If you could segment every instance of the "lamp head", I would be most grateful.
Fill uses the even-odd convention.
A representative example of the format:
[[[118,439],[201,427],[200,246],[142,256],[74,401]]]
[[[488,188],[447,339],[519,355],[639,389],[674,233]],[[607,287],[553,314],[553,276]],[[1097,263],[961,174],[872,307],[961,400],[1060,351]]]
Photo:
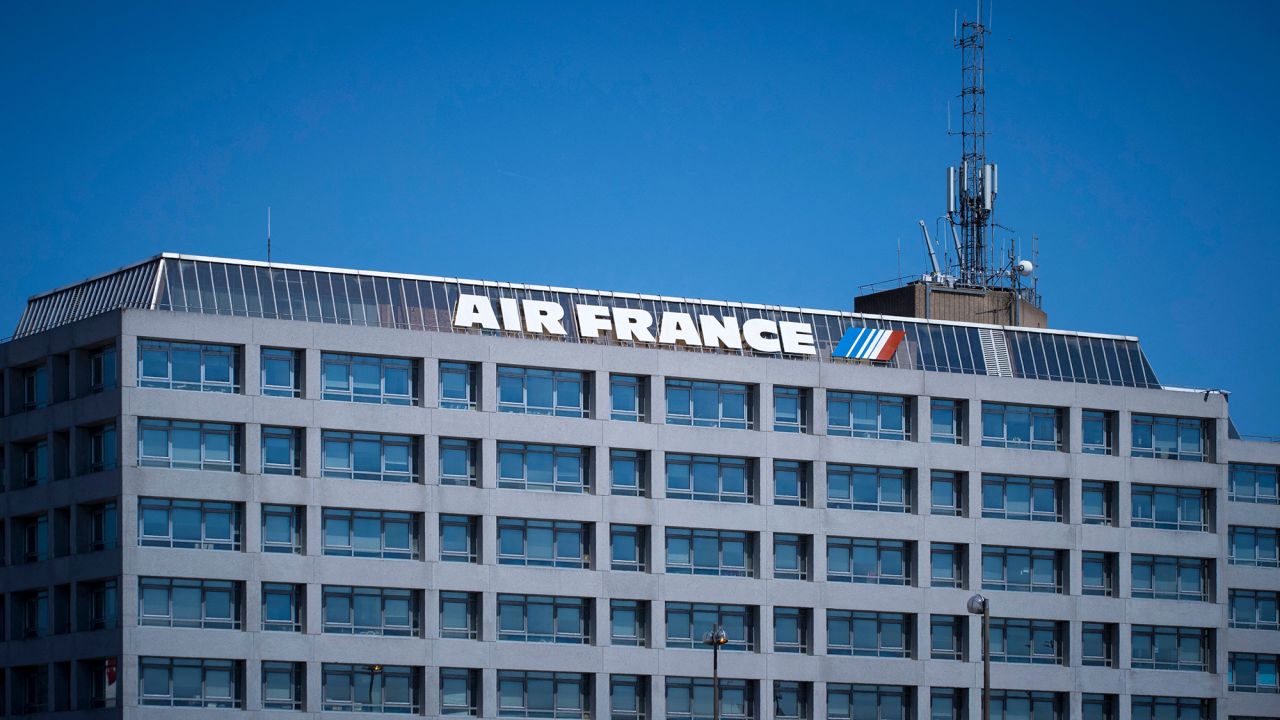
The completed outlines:
[[[987,607],[988,599],[979,594],[975,594],[967,601],[967,611],[973,614],[983,614]]]

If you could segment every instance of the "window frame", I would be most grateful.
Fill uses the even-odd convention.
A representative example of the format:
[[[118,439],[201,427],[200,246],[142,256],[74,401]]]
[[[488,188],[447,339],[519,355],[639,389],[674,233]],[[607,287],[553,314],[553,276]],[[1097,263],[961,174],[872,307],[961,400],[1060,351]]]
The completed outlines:
[[[438,391],[439,395],[438,404],[441,409],[460,410],[476,410],[478,406],[477,378],[479,374],[475,363],[458,361],[439,360],[438,365]],[[445,378],[462,376],[465,395],[459,398],[449,387]]]
[[[138,467],[228,472],[240,473],[243,430],[239,424],[159,418],[139,417],[138,422]],[[199,457],[195,460],[176,460],[175,434],[178,430],[184,433],[197,433],[198,447],[194,448]],[[147,433],[165,433],[165,455],[148,455],[146,446],[148,442]],[[209,442],[213,438],[225,438],[228,459],[211,458]]]
[[[322,507],[322,554],[327,556],[358,557],[405,560],[418,560],[421,555],[421,520],[417,513],[406,512],[348,508]],[[379,524],[379,545],[377,551],[358,548],[356,544],[358,521],[375,521]],[[409,548],[387,547],[388,527],[405,525]],[[329,522],[346,522],[346,545],[330,545]]]
[[[269,347],[263,346],[260,352],[260,391],[263,396],[293,398],[298,398],[302,396],[302,386],[304,373],[302,366],[302,351],[295,349]],[[272,367],[282,363],[287,363],[288,385],[282,385],[270,382],[268,378]]]
[[[912,398],[908,396],[853,391],[829,390],[825,393],[827,397],[827,423],[826,434],[830,436],[864,438],[903,441],[910,441],[912,433]],[[886,423],[886,409],[896,408],[901,422],[899,427],[894,427],[892,423]],[[846,419],[848,423],[839,423],[840,418]]]
[[[497,521],[498,539],[497,563],[501,565],[517,565],[533,567],[550,567],[570,569],[590,569],[591,559],[591,524],[575,521],[528,519],[524,518],[499,517]],[[550,539],[549,556],[530,558],[530,529],[543,533],[548,533]],[[504,531],[519,532],[522,554],[516,555],[505,551]],[[561,554],[563,538],[576,535],[579,554],[576,558]]]
[[[243,392],[240,363],[242,348],[236,345],[162,340],[139,337],[137,363],[137,387],[237,394]],[[175,372],[174,352],[195,353],[199,378],[175,380]],[[227,381],[209,377],[210,361],[216,357],[225,361],[229,376]],[[147,375],[147,365],[160,353],[164,353],[165,375]]]
[[[773,432],[780,432],[806,434],[811,433],[811,425],[808,399],[810,394],[808,388],[774,385],[773,390]],[[788,404],[794,404],[794,412],[787,410],[785,415],[779,411],[779,403],[780,397],[784,402],[784,407]]]
[[[911,514],[914,508],[913,475],[910,469],[894,467],[829,463],[826,468],[827,482],[827,508],[832,509],[845,509],[866,511]],[[863,484],[869,479],[874,485],[874,501],[870,497],[865,486],[860,487],[860,480]],[[898,484],[900,500],[893,500],[891,487],[895,480]]]
[[[390,637],[421,637],[421,604],[418,590],[403,588],[339,585],[321,584],[321,634]],[[361,622],[362,606],[370,602],[376,603],[378,617],[376,623]],[[395,623],[391,608],[404,604],[407,623]],[[335,618],[342,608],[335,603],[344,603],[346,608],[346,620]],[[367,612],[369,608],[364,606],[363,611]]]
[[[708,575],[726,577],[757,577],[755,558],[756,533],[744,531],[675,527],[667,527],[665,535],[665,571],[670,574]],[[700,564],[698,555],[699,539],[704,544],[715,541],[716,565]],[[743,565],[725,564],[726,550],[734,545],[741,545]],[[678,556],[673,556],[673,542],[687,544],[686,554],[689,560],[685,563],[677,562]]]
[[[326,429],[321,430],[321,477],[326,478],[362,481],[407,483],[415,484],[421,481],[419,454],[420,440],[419,436]],[[373,470],[361,467],[360,447],[373,444],[377,448],[378,470]],[[405,462],[401,463],[388,455],[389,450],[401,449],[406,453]],[[330,465],[331,461],[345,462],[345,466],[340,464]],[[338,450],[345,445],[345,453],[339,454]]]
[[[586,447],[502,441],[497,442],[498,487],[502,489],[513,489],[530,491],[584,494],[591,491],[591,449]],[[531,476],[539,463],[534,463],[535,458],[546,463],[547,482],[535,481]],[[561,462],[565,462],[570,469],[574,460],[577,464],[576,478],[561,480],[572,473],[562,472]],[[511,458],[516,458],[520,471],[520,476],[509,475]]]
[[[419,361],[415,358],[321,351],[320,363],[321,399],[328,401],[401,406],[417,406],[420,401]],[[376,369],[378,389],[376,393],[363,388],[356,378],[357,368],[363,368],[365,373]],[[392,378],[403,372],[407,392],[398,392],[388,386],[399,383]]]
[[[647,376],[610,373],[609,378],[610,404],[610,419],[615,421],[632,422],[646,422],[648,417],[648,380]],[[632,395],[632,407],[628,410],[627,403],[618,401],[626,399],[620,397],[618,392],[619,388],[629,388]]]
[[[756,386],[744,383],[673,378],[667,378],[665,388],[666,412],[665,424],[672,425],[729,429],[752,430],[756,429],[754,402],[756,393]],[[715,416],[699,414],[699,394],[705,395],[715,393]],[[732,412],[735,408],[732,404],[728,405],[730,411],[726,412],[726,401],[738,398],[744,411],[741,417]]]
[[[575,418],[588,418],[590,414],[590,399],[591,373],[587,371],[541,368],[506,365],[498,365],[497,370],[497,412]],[[530,378],[548,381],[551,405],[531,403],[529,383]],[[561,404],[562,386],[577,386],[577,404]],[[518,383],[521,400],[503,399],[511,396]]]
[[[910,586],[914,575],[912,564],[912,541],[887,538],[868,538],[837,536],[827,536],[827,554],[828,560],[827,581],[861,584],[872,584]],[[857,572],[858,563],[856,550],[860,548],[866,553],[866,548],[871,548],[875,554],[875,570],[871,572]],[[886,557],[888,552],[898,552],[901,557],[900,563],[901,573],[884,572]],[[842,546],[846,546],[849,559],[846,564],[848,571],[836,571],[839,564],[832,561],[832,552],[842,550]]]
[[[679,453],[666,453],[664,459],[666,498],[708,502],[754,504],[757,498],[754,460],[750,458],[726,456]],[[715,474],[715,491],[700,486],[699,467],[713,466]],[[736,469],[741,472],[743,490],[739,491],[730,486],[726,487],[728,471]],[[679,481],[680,474],[673,475],[673,469],[687,468],[683,474],[685,481],[683,489],[679,484],[673,485],[673,480]]]
[[[1061,452],[1063,448],[1063,409],[1059,407],[992,402],[984,401],[982,405],[983,430],[982,446],[989,447]],[[1017,417],[1026,415],[1026,439],[1010,435],[1009,416],[1011,412]],[[1053,436],[1050,440],[1041,436],[1047,420],[1052,420]],[[989,432],[998,426],[1000,435]]]
[[[943,398],[930,398],[930,442],[936,444],[961,445],[966,444],[965,430],[967,415],[967,404],[966,400]],[[949,423],[944,419],[949,412],[951,419]],[[950,426],[949,430],[939,430]],[[942,413],[942,419],[938,416]]]

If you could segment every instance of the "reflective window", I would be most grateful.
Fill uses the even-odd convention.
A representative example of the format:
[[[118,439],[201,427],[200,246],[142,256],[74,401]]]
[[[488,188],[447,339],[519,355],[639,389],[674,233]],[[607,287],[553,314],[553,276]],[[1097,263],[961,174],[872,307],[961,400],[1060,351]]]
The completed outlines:
[[[788,607],[774,607],[774,652],[807,654],[810,649],[809,634],[810,612],[808,608]]]
[[[22,370],[23,390],[23,409],[30,409],[48,406],[50,394],[48,372],[46,364]]]
[[[347,402],[399,405],[414,405],[418,402],[417,381],[417,362],[412,359],[333,353],[321,353],[322,399]]]
[[[649,604],[645,600],[611,599],[610,604],[610,644],[618,646],[633,646],[642,647],[646,644],[648,635],[647,631],[649,612]]]
[[[139,446],[139,466],[198,470],[239,472],[239,450],[240,428],[236,424],[140,418],[138,422]]]
[[[667,453],[665,457],[666,467],[666,498],[718,502],[751,503],[755,499],[752,461],[742,458]]]
[[[440,697],[440,714],[447,716],[468,716],[475,717],[480,715],[481,681],[481,674],[479,669],[442,667],[439,671]]]
[[[1083,481],[1081,492],[1081,505],[1082,523],[1088,525],[1105,525],[1110,526],[1115,524],[1115,483],[1100,481]]]
[[[1115,432],[1115,412],[1096,410],[1083,410],[1082,415],[1081,437],[1082,441],[1082,452],[1086,454],[1112,455],[1116,453]]]
[[[610,529],[611,569],[615,571],[634,572],[645,572],[647,568],[648,527],[634,525],[612,524]]]
[[[139,704],[178,707],[196,707],[233,709],[242,707],[243,701],[242,684],[243,666],[240,661],[216,659],[149,657],[139,657]]]
[[[1212,422],[1206,419],[1133,414],[1132,419],[1132,456],[1137,457],[1160,458],[1189,461],[1208,461],[1208,442]]]
[[[15,564],[36,562],[48,559],[50,555],[48,531],[49,527],[48,514],[42,514],[13,519],[13,523],[17,533],[20,555],[14,559]]]
[[[929,720],[964,720],[967,715],[967,697],[965,688],[935,688],[930,689],[930,697]]]
[[[589,717],[591,704],[591,676],[584,673],[498,670],[498,717],[584,719]]]
[[[1132,697],[1132,720],[1163,720],[1174,717],[1178,720],[1211,720],[1215,717],[1212,700],[1207,698],[1197,698],[1162,696],[1136,696]]]
[[[774,540],[774,566],[773,570],[775,579],[809,580],[811,538],[807,535],[776,533],[772,536]]]
[[[385,482],[417,482],[419,477],[417,469],[417,439],[406,435],[394,435],[326,430],[322,432],[322,477]]]
[[[930,515],[960,516],[964,515],[965,487],[963,474],[952,471],[933,470],[930,477]]]
[[[30,487],[47,484],[51,477],[50,472],[48,444],[45,440],[33,443],[21,445],[22,459],[22,474],[20,487]]]
[[[667,424],[734,429],[754,429],[754,388],[744,384],[668,379],[666,385]]]
[[[809,506],[811,495],[811,464],[806,462],[787,460],[775,460],[773,473],[774,489],[774,496],[773,501],[775,505],[802,506]]]
[[[827,654],[834,655],[907,658],[911,657],[912,629],[912,616],[902,613],[884,613],[830,609],[827,612]]]
[[[967,623],[967,616],[943,615],[931,615],[930,620],[930,658],[937,660],[963,660],[965,655],[965,642]]]
[[[904,513],[911,512],[911,489],[908,470],[899,468],[827,464],[828,509],[848,509]]]
[[[1081,553],[1082,594],[1098,596],[1115,597],[1117,592],[1115,578],[1117,563],[1117,555],[1113,553],[1094,551],[1085,551]]]
[[[17,637],[21,639],[29,639],[48,636],[50,634],[49,595],[48,590],[32,590],[27,592],[16,593],[10,596],[14,609],[14,616],[17,621]]]
[[[96,393],[116,388],[119,384],[118,353],[115,346],[105,346],[91,351],[89,357],[89,393]]]
[[[648,461],[648,455],[645,451],[613,449],[610,452],[610,490],[613,495],[645,496],[648,491],[647,471]]]
[[[1131,629],[1132,650],[1131,668],[1143,668],[1207,672],[1210,668],[1210,658],[1212,634],[1212,629],[1167,626],[1133,625]]]
[[[896,585],[909,585],[911,580],[911,545],[908,541],[828,536],[827,544],[828,581]]]
[[[1274,694],[1280,693],[1280,683],[1277,676],[1277,667],[1280,657],[1276,654],[1233,652],[1229,654],[1229,665],[1228,690],[1235,692],[1260,693]]]
[[[410,589],[324,585],[322,589],[322,633],[410,637],[419,635],[419,612],[418,593]]]
[[[1044,548],[1007,547],[984,545],[982,561],[983,578],[982,589],[1028,592],[1063,593],[1060,551]]]
[[[239,348],[232,346],[139,339],[137,386],[143,387],[210,392],[237,393],[241,390],[239,379]]]
[[[1061,720],[1066,717],[1066,698],[1064,693],[1023,690],[991,690],[990,717],[997,720]]]
[[[119,547],[119,515],[117,505],[114,501],[93,504],[85,507],[84,518],[88,521],[87,537],[82,537],[82,552],[92,552]],[[81,528],[82,534],[85,529]]]
[[[105,470],[115,469],[119,464],[119,446],[117,429],[115,424],[109,424],[92,427],[89,431],[89,472],[97,472]]]
[[[1118,719],[1117,696],[1097,693],[1082,693],[1082,720],[1114,720]]]
[[[1277,474],[1280,470],[1277,466],[1231,463],[1229,475],[1229,497],[1230,501],[1270,504],[1280,504],[1280,496],[1277,491]]]
[[[930,586],[935,587],[961,588],[965,585],[966,550],[967,546],[961,544],[932,542],[930,546]]]
[[[241,606],[243,593],[238,583],[226,580],[142,577],[139,581],[139,625],[215,629],[241,629]]]
[[[667,676],[665,680],[665,696],[668,720],[707,720],[711,719],[715,692],[712,677],[683,677]],[[755,719],[755,681],[720,677],[719,682],[719,708],[721,720],[751,720]]]
[[[498,411],[528,414],[583,418],[588,417],[588,402],[590,374],[579,371],[555,370],[505,366],[498,366]]]
[[[418,684],[419,669],[414,667],[390,665],[362,665],[323,663],[322,668],[322,710],[328,712],[372,712],[406,714],[417,714],[421,713]]]
[[[479,516],[440,514],[439,519],[440,561],[448,562],[479,563]]]
[[[649,716],[649,680],[647,676],[614,674],[609,676],[610,720],[646,720]]]
[[[773,430],[776,432],[809,433],[808,391],[802,388],[775,386],[773,390],[774,408],[774,421]]]
[[[138,498],[139,546],[239,551],[241,547],[242,528],[241,509],[238,504],[225,502],[155,498]]]
[[[442,409],[474,410],[478,403],[477,380],[478,372],[475,363],[455,362],[441,360],[438,365],[439,379],[439,404]]]
[[[262,532],[262,552],[269,553],[304,554],[305,506],[275,505],[263,504],[261,508]]]
[[[1062,408],[1030,406],[984,402],[982,407],[983,427],[983,446],[1050,451],[1062,451]]]
[[[1280,631],[1280,619],[1277,615],[1277,591],[1234,589],[1229,589],[1229,626],[1236,628]]]
[[[1081,637],[1081,643],[1082,665],[1089,666],[1114,667],[1116,653],[1115,651],[1116,625],[1106,623],[1086,622],[1082,624]]]
[[[912,717],[913,691],[907,686],[827,683],[827,720],[906,720]]]
[[[643,422],[647,417],[647,401],[648,387],[647,378],[639,376],[610,374],[610,419],[618,421]]]
[[[1237,565],[1265,567],[1280,567],[1280,558],[1277,553],[1277,529],[1264,527],[1231,526],[1229,531],[1228,550],[1228,562]]]
[[[754,558],[754,535],[745,532],[707,529],[666,528],[666,572],[674,574],[691,574],[748,577],[755,577]]]
[[[910,436],[910,399],[904,396],[882,395],[836,391],[827,390],[828,435],[899,440],[908,440]]]
[[[305,699],[304,685],[305,679],[305,664],[300,662],[264,661],[262,663],[262,705],[264,710],[302,710]]]
[[[324,508],[322,518],[323,554],[334,556],[369,557],[388,559],[419,559],[419,523],[415,515],[405,512]]]
[[[1209,531],[1210,490],[1200,488],[1142,485],[1134,484],[1131,491],[1132,505],[1132,526],[1176,530],[1205,532]]]
[[[302,452],[302,430],[298,428],[262,426],[261,434],[262,474],[301,476]]]
[[[261,586],[262,606],[262,630],[272,632],[301,632],[303,626],[305,591],[305,585],[263,582]]]
[[[1037,478],[996,475],[984,475],[982,481],[983,517],[1050,522],[1061,522],[1063,518],[1061,496],[1062,480],[1047,478]]]
[[[478,483],[478,442],[472,439],[450,438],[439,438],[439,448],[440,484],[475,487]]]
[[[812,683],[793,681],[774,681],[774,712],[773,717],[777,720],[801,720],[810,718],[810,698],[812,691]]]
[[[1044,664],[1064,664],[1062,625],[1056,621],[1016,618],[991,618],[991,658],[993,662]]]
[[[530,520],[515,518],[498,518],[498,563],[503,564],[584,569],[589,568],[589,525],[580,522],[562,521]]]
[[[967,411],[967,404],[962,400],[933,398],[930,402],[930,442],[935,443],[959,445],[964,444],[965,440],[964,430]]]
[[[672,602],[665,603],[666,619],[666,647],[711,650],[711,646],[704,643],[703,638],[718,624],[725,632],[727,642],[721,646],[721,651],[751,651],[755,650],[756,620],[756,608],[752,606],[702,603]]]
[[[264,347],[261,351],[261,394],[265,396],[286,397],[301,397],[303,372],[302,363],[302,352],[298,350]]]
[[[521,489],[534,491],[580,493],[588,492],[589,487],[590,451],[586,448],[566,446],[539,445],[522,443],[498,442],[498,486],[502,488]]]
[[[1200,601],[1206,601],[1210,596],[1210,583],[1212,575],[1212,560],[1200,558],[1167,556],[1141,555],[1136,554],[1131,557],[1132,582],[1131,593],[1132,597]]]
[[[479,593],[441,590],[439,594],[439,609],[440,637],[459,639],[479,639],[479,610],[481,601]]]

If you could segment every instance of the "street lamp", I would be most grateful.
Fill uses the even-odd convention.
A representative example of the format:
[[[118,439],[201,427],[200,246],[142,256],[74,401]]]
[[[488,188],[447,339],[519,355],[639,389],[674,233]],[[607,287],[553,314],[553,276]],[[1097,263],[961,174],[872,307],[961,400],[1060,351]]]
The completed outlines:
[[[989,600],[980,594],[975,594],[968,600],[967,609],[969,613],[982,615],[983,672],[983,720],[990,720],[990,667]]]
[[[720,704],[718,670],[718,648],[728,642],[727,635],[721,625],[717,623],[702,638],[703,643],[711,646],[713,650],[713,720],[720,720]]]

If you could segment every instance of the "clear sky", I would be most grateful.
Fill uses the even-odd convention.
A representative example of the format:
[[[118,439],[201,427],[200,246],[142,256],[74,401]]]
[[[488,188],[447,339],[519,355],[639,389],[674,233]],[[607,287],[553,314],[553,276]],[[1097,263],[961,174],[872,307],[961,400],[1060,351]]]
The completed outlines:
[[[951,2],[793,3],[153,3],[7,3],[0,33],[0,184],[0,336],[15,325],[27,295],[165,251],[262,259],[267,205],[273,208],[274,259],[281,261],[831,308],[850,308],[859,285],[893,277],[903,272],[926,269],[916,221],[944,211],[944,168],[958,159],[958,140],[947,136],[947,107],[960,87]],[[1276,199],[1280,192],[1278,3],[1006,3],[995,6],[988,55],[989,158],[1001,164],[999,219],[1024,238],[1039,235],[1040,287],[1054,327],[1138,335],[1163,383],[1232,389],[1231,410],[1242,432],[1278,434],[1280,329]]]

